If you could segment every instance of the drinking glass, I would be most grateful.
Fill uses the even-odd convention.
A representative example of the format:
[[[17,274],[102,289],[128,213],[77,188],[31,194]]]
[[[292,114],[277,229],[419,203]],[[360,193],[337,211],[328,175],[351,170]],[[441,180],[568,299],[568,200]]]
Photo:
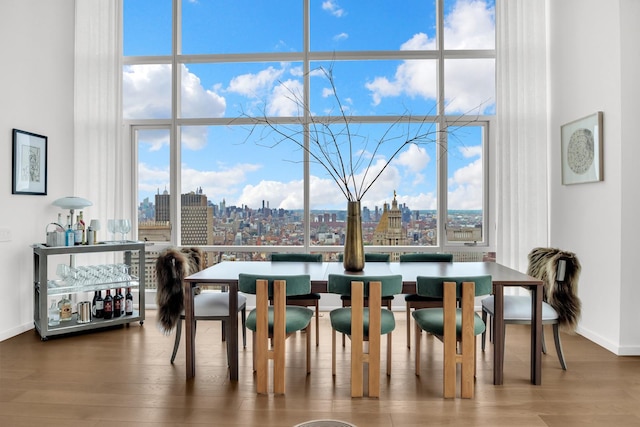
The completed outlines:
[[[126,235],[131,229],[131,224],[130,220],[126,219],[121,219],[119,225],[119,230],[122,235],[122,241],[126,243]]]

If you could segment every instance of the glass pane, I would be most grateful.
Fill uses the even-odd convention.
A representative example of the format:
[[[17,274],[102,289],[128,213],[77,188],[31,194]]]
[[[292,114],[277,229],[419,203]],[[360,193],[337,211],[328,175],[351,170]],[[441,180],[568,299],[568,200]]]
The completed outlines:
[[[172,0],[124,0],[123,9],[123,51],[125,56],[171,55],[172,51]]]
[[[431,50],[435,48],[435,0],[404,0],[401,5],[394,0],[355,1],[337,0],[310,0],[310,51],[390,50]]]
[[[302,151],[286,141],[279,143],[276,135],[266,128],[253,129],[240,126],[190,126],[181,128],[182,158],[182,194],[189,194],[200,203],[205,198],[208,211],[213,218],[204,235],[215,245],[300,245],[304,244],[303,178]],[[183,202],[182,244],[195,244],[184,240],[187,236],[185,207]]]
[[[187,64],[182,66],[181,113],[181,118],[232,117],[250,116],[254,117],[273,116],[298,116],[302,114],[302,65],[298,63],[277,63],[238,63],[216,64]]]
[[[495,0],[478,0],[474,1],[464,0],[445,0],[445,6],[444,49],[495,49]]]
[[[137,190],[138,198],[138,240],[145,241],[167,242],[171,240],[171,228],[169,215],[170,153],[169,146],[170,134],[169,129],[135,129],[135,137],[138,153],[138,186]]]
[[[483,114],[495,114],[495,59],[451,59],[445,61],[445,75],[444,79],[445,91],[445,114],[468,114],[472,115]]]
[[[420,115],[437,114],[435,105],[437,95],[436,60],[408,60],[406,61],[359,61],[315,62],[311,64],[310,88],[311,92],[311,110],[313,114],[337,116],[341,111],[336,101],[339,100],[346,115]],[[334,80],[335,92],[331,84],[329,76]]]
[[[483,149],[485,129],[482,125],[471,125],[463,127],[452,126],[448,130],[449,135],[447,152],[448,168],[448,194],[447,198],[448,210],[446,230],[447,243],[480,243],[484,241],[483,227],[484,223],[483,211],[484,205],[484,170]]]
[[[123,117],[125,120],[138,119],[165,119],[171,117],[171,65],[165,64],[153,64],[151,65],[136,65],[124,66],[123,71]]]
[[[356,198],[360,198],[363,212],[363,231],[366,244],[385,245],[391,232],[389,221],[391,215],[401,216],[402,230],[399,245],[427,245],[436,244],[437,214],[437,144],[434,140],[436,133],[434,124],[414,122],[413,123],[349,124],[336,124],[329,126],[316,125],[317,131],[311,131],[311,152],[319,153],[322,146],[325,153],[330,152],[331,161],[313,162],[310,169],[310,191],[312,244],[323,245],[342,245],[344,236],[347,199],[343,193],[344,185],[342,181],[356,182],[349,185]],[[336,171],[347,171],[344,175],[340,173],[333,178],[323,164]],[[365,188],[373,182],[370,189]]]
[[[245,0],[228,0],[204,1],[182,0],[182,54],[254,53],[302,51],[302,1],[298,0],[259,1]]]

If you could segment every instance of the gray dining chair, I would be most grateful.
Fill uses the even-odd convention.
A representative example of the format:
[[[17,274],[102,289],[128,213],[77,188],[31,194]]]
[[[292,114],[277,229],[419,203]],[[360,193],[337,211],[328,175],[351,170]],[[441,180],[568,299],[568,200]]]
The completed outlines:
[[[542,308],[542,325],[552,325],[555,346],[558,359],[562,369],[566,370],[567,366],[562,347],[560,332],[561,327],[570,330],[575,329],[580,312],[580,301],[577,295],[577,286],[581,270],[581,264],[575,254],[555,248],[534,248],[528,255],[528,269],[527,274],[544,281],[544,288]],[[531,324],[532,304],[530,295],[505,295],[503,309],[505,326],[509,324]],[[482,300],[482,315],[484,320],[488,319],[490,339],[493,337],[494,297],[490,296]],[[542,337],[542,351],[546,354],[546,344],[543,332]],[[486,333],[482,334],[482,350],[485,350]],[[503,330],[503,344],[506,333],[506,326]]]

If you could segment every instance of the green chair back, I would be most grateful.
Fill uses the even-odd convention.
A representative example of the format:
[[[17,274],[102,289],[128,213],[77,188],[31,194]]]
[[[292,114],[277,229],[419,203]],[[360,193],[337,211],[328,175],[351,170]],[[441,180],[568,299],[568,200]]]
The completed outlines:
[[[389,262],[390,260],[390,256],[389,254],[379,253],[365,253],[365,262]],[[342,262],[344,258],[344,254],[340,253],[339,255],[338,253],[338,262]]]
[[[273,297],[273,284],[274,280],[286,280],[286,295],[288,296],[309,294],[311,290],[310,275],[267,275],[247,274],[239,273],[238,289],[242,292],[249,294],[256,294],[256,280],[263,279],[268,281],[268,289],[269,297]]]
[[[381,282],[381,297],[396,295],[402,293],[402,275],[370,276],[345,275],[333,274],[329,274],[328,279],[328,292],[347,296],[351,295],[351,283],[354,281],[360,281],[364,282],[364,293],[365,299],[369,294],[369,283],[377,281]]]
[[[271,261],[276,262],[322,262],[322,254],[295,253],[273,253],[271,256]]]
[[[481,276],[453,277],[433,277],[417,276],[417,294],[421,296],[436,298],[443,298],[443,282],[456,282],[456,294],[457,298],[461,298],[461,286],[462,282],[475,282],[475,296],[489,295],[492,290],[492,277],[489,275],[483,275]]]
[[[443,253],[410,253],[408,254],[401,254],[399,258],[399,262],[453,262],[453,254]]]

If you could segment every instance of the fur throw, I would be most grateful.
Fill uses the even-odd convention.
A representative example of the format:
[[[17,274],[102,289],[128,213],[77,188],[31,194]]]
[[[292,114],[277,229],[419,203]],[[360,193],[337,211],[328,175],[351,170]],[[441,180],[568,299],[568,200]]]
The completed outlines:
[[[176,325],[184,308],[183,285],[183,279],[188,276],[203,269],[205,265],[204,254],[200,248],[191,247],[178,249],[170,248],[162,252],[158,257],[156,263],[157,288],[156,301],[158,309],[158,316],[157,323],[160,330],[166,335],[170,334],[173,329]]]
[[[582,265],[574,253],[554,248],[535,248],[528,255],[529,264],[527,274],[544,282],[543,300],[547,302],[557,311],[559,318],[559,324],[564,330],[575,331],[581,312],[581,302],[577,295],[577,288]],[[565,260],[565,271],[563,280],[559,282],[558,277],[559,270],[558,265],[560,260]]]

